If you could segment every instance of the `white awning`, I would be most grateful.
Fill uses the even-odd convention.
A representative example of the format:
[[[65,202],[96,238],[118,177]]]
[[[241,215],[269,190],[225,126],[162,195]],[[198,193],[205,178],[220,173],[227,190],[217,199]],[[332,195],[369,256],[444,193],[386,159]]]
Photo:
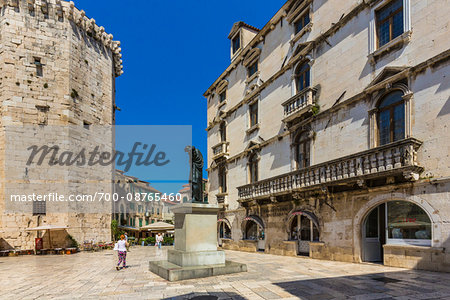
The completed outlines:
[[[26,229],[26,231],[34,231],[51,230],[64,230],[69,228],[68,226],[50,225],[42,225],[42,226],[31,228]]]
[[[157,222],[152,224],[151,224],[141,227],[140,230],[160,231],[171,230],[175,229],[174,228],[174,225],[168,223],[162,222]]]

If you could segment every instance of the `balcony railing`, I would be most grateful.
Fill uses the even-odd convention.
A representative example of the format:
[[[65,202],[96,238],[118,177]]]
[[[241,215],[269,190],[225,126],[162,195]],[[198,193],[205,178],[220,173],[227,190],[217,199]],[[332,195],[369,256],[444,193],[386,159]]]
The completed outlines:
[[[366,179],[394,176],[400,174],[409,180],[417,180],[419,174],[423,169],[417,165],[416,152],[422,143],[414,138],[410,138],[404,140],[389,144],[362,152],[337,159],[292,172],[239,187],[238,188],[239,200],[246,200],[284,194],[294,191],[298,191],[317,188],[323,186],[355,182],[359,184]]]
[[[292,119],[301,115],[310,109],[314,104],[314,96],[315,90],[312,88],[307,88],[302,91],[298,93],[282,104],[284,108],[284,112],[285,122],[289,121]]]
[[[223,156],[228,155],[228,142],[222,142],[216,145],[217,146],[212,147],[213,153],[213,159],[216,159]]]

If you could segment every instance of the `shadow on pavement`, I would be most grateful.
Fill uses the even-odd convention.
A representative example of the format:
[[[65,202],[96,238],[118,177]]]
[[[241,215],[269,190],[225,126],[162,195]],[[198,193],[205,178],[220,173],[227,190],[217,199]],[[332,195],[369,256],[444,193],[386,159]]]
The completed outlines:
[[[300,280],[295,281],[272,283],[282,288],[287,292],[302,299],[333,299],[337,298],[342,299],[348,298],[355,299],[397,299],[397,297],[402,297],[402,299],[441,299],[444,297],[450,297],[450,286],[441,284],[446,281],[450,283],[450,274],[423,271],[407,270],[409,271],[377,273],[362,275]],[[443,276],[449,277],[445,280]]]
[[[228,300],[226,299],[233,300],[246,300],[246,298],[234,293],[216,292],[212,292],[207,294],[197,293],[191,293],[183,295],[172,297],[168,297],[161,300],[180,300],[184,299],[195,300]]]

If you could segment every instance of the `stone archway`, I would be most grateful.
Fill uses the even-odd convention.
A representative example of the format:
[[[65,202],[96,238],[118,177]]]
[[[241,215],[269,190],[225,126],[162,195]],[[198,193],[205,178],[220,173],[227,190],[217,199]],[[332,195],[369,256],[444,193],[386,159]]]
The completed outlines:
[[[426,212],[432,224],[431,228],[432,232],[431,247],[440,247],[443,241],[442,240],[441,226],[442,222],[438,214],[434,214],[435,210],[427,201],[416,195],[406,195],[403,193],[390,193],[376,196],[362,206],[356,214],[354,218],[354,234],[353,238],[354,242],[354,255],[356,262],[363,262],[363,238],[362,240],[363,232],[363,226],[366,219],[373,210],[382,204],[393,201],[403,201],[410,202],[416,205]]]
[[[221,218],[223,219],[218,219],[217,224],[217,231],[218,245],[221,246],[222,246],[222,240],[225,239],[230,239],[232,238],[231,229],[232,231],[231,223],[225,218]]]
[[[296,210],[290,213],[286,224],[288,233],[288,239],[292,241],[296,241],[297,254],[309,256],[310,254],[310,242],[319,241],[319,223],[317,218],[314,213],[308,211],[302,210]]]

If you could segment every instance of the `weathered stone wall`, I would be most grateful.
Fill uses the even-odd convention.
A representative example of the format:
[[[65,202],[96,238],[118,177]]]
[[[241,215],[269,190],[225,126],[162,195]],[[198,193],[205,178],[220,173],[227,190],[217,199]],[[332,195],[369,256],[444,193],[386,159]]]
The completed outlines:
[[[93,207],[91,212],[82,211],[69,213],[48,212],[46,216],[34,216],[30,212],[5,212],[5,195],[8,188],[7,179],[25,177],[21,184],[27,184],[28,171],[31,179],[39,179],[40,174],[52,174],[56,176],[60,173],[46,167],[25,169],[25,165],[20,160],[14,167],[14,160],[5,150],[5,131],[12,126],[37,125],[42,124],[62,128],[69,125],[80,126],[74,130],[67,128],[67,138],[69,143],[75,145],[82,140],[83,124],[110,126],[114,124],[114,78],[122,73],[120,43],[112,40],[112,35],[106,34],[104,28],[95,24],[95,20],[87,18],[84,11],[76,9],[72,2],[50,0],[52,1],[1,1],[0,32],[0,71],[1,135],[0,164],[9,168],[1,170],[0,235],[7,246],[30,249],[34,248],[35,232],[25,232],[26,228],[47,224],[69,226],[68,233],[81,243],[85,240],[107,241],[111,239],[110,231],[111,209],[107,207]],[[112,192],[112,170],[94,170],[90,168],[91,179],[100,180],[97,189],[91,181],[90,188],[79,180],[87,178],[80,169],[63,170],[55,189],[61,189],[75,193],[91,193],[97,191]],[[111,150],[112,142],[112,135],[99,137],[96,141]],[[37,185],[35,189],[36,193],[49,193],[48,184]],[[63,245],[66,240],[62,237],[54,241]],[[67,179],[76,180],[68,184]]]

